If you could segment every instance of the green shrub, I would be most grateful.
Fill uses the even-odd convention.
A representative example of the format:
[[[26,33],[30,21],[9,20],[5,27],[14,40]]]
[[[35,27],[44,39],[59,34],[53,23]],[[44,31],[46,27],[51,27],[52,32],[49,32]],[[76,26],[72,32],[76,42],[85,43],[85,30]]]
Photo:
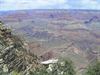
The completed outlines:
[[[88,68],[85,75],[100,75],[100,62],[98,61],[96,62],[88,67]]]
[[[36,70],[30,73],[30,75],[75,75],[75,72],[71,61],[67,60],[61,60],[56,63],[45,65],[43,68],[39,69],[39,68]]]

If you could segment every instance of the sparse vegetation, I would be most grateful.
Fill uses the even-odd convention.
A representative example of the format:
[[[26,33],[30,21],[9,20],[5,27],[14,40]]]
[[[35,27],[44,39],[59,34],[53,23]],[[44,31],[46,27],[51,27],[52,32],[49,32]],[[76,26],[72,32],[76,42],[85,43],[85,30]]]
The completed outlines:
[[[56,63],[50,64],[43,66],[45,67],[39,68],[35,71],[30,73],[32,74],[30,75],[75,75],[75,72],[71,61],[69,60],[60,60]]]
[[[22,46],[24,46],[24,42],[19,38],[16,36],[10,33],[12,32],[8,29],[4,27],[3,28],[3,24],[4,23],[0,22],[0,39],[1,37],[0,42],[1,42],[0,47],[1,47],[0,50],[0,68],[2,71],[11,73],[11,72],[15,71],[19,73],[19,72],[23,72],[23,74],[28,72],[26,71],[28,71],[32,68],[34,67],[32,66],[37,65],[33,68],[37,67],[38,67],[38,58],[33,54],[34,55],[29,55],[31,54],[27,53],[27,50]],[[7,33],[9,32],[10,34]]]
[[[98,61],[96,61],[96,62],[90,65],[87,70],[85,75],[100,75],[100,62]]]

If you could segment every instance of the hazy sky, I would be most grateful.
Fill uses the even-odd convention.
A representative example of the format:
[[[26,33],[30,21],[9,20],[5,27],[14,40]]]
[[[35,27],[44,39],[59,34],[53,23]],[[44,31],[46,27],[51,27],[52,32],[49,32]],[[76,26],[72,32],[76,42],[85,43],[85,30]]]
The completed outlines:
[[[29,9],[100,9],[100,0],[0,0],[0,11],[5,10],[14,10]]]

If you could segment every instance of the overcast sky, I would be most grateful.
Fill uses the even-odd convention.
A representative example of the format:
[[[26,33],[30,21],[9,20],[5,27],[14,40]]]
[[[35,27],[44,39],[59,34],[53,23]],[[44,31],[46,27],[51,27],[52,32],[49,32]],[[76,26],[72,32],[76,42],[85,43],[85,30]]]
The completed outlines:
[[[100,0],[0,0],[0,11],[11,10],[16,10],[31,9],[100,9]]]

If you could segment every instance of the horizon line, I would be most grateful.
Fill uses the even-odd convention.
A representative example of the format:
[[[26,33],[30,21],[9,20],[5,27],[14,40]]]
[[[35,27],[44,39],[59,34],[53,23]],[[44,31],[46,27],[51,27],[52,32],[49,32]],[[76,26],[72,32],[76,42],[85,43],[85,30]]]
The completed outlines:
[[[84,11],[100,11],[99,9],[20,9],[18,10],[0,10],[0,12],[4,12],[11,11],[22,11],[35,10],[74,10],[79,11],[77,10]]]

